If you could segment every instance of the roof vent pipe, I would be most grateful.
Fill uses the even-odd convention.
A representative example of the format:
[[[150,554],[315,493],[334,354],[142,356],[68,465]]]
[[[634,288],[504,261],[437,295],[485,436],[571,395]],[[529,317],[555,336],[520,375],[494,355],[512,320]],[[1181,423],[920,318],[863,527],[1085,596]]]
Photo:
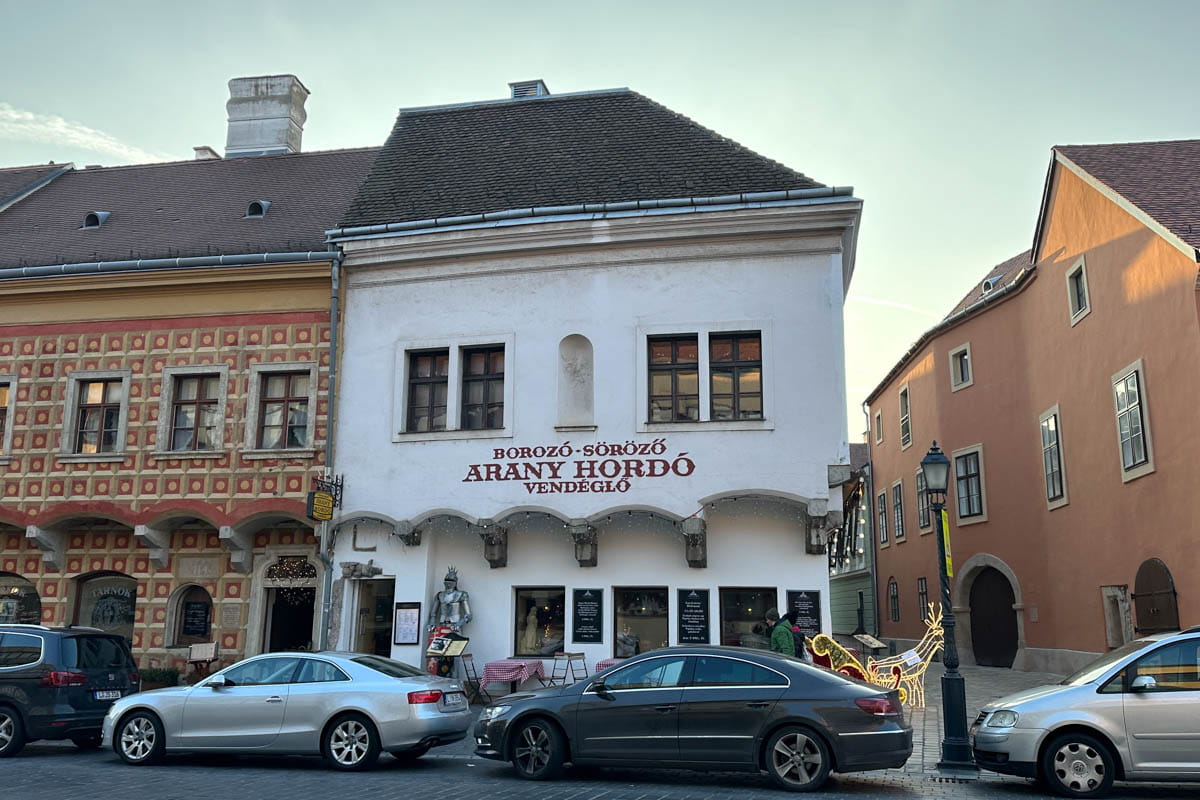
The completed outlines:
[[[550,96],[550,92],[542,79],[536,79],[528,81],[511,82],[508,84],[511,90],[511,98],[516,99]]]
[[[269,155],[300,152],[303,127],[307,117],[304,107],[309,92],[294,74],[269,76],[234,78],[229,81],[230,98],[226,105],[228,116],[228,127],[225,157]]]

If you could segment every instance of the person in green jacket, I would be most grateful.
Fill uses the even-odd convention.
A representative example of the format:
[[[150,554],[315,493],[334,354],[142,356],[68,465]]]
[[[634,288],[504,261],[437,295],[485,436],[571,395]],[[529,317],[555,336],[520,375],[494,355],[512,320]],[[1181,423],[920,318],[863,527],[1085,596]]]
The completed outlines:
[[[772,608],[767,611],[766,616],[768,624],[772,626],[769,650],[794,657],[796,654],[790,622],[786,619],[781,619],[776,609]]]

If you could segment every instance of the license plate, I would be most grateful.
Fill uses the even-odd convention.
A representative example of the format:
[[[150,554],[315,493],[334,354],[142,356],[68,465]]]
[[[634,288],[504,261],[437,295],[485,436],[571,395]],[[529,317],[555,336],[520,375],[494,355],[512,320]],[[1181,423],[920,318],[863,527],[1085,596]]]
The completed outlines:
[[[460,693],[449,693],[444,695],[444,703],[446,707],[460,707],[466,705],[465,696]]]
[[[95,700],[115,700],[121,698],[121,692],[118,690],[98,690],[93,693]]]

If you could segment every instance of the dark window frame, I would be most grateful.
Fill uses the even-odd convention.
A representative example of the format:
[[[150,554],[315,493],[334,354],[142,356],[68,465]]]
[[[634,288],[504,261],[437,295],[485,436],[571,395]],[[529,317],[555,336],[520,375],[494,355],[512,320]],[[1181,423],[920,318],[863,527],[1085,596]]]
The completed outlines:
[[[1065,486],[1061,453],[1061,428],[1057,412],[1046,415],[1039,423],[1039,429],[1041,436],[1043,468],[1046,491],[1046,498],[1049,503],[1065,498]],[[1053,435],[1053,441],[1048,441],[1049,435]],[[1052,426],[1047,425],[1052,421]]]
[[[709,360],[710,413],[709,418],[713,421],[764,420],[763,397],[762,341],[761,331],[745,331],[743,332],[710,332],[708,336]],[[731,339],[733,360],[716,361],[712,355],[714,340]],[[715,388],[715,376],[718,371],[732,371],[732,393],[716,393]],[[757,392],[742,392],[740,386],[743,372],[758,371],[759,388]],[[732,417],[718,417],[715,402],[717,397],[732,399]],[[741,355],[742,341],[752,341],[757,343],[759,357],[755,359],[743,359]],[[750,399],[757,396],[759,406],[757,413],[744,414],[742,408],[742,398]]]
[[[918,518],[918,529],[932,528],[931,506],[927,490],[927,486],[923,471],[917,470],[915,477]]]
[[[887,520],[887,505],[888,499],[886,490],[876,495],[876,526],[878,530],[878,540],[881,545],[885,545],[889,543]]]
[[[919,577],[917,580],[918,605],[919,617],[924,619],[928,609],[928,605],[929,601],[927,579],[924,577]]]
[[[1128,472],[1146,464],[1151,460],[1143,408],[1144,389],[1142,385],[1141,368],[1131,370],[1113,383],[1113,387],[1116,405],[1116,416],[1118,428],[1118,439],[1123,472]],[[1121,434],[1121,422],[1123,418],[1137,421],[1137,432],[1134,434],[1132,424],[1128,425],[1129,435],[1127,439]],[[1118,388],[1124,387],[1126,398],[1130,398],[1129,381],[1133,379],[1133,389],[1136,399],[1126,401],[1126,405],[1122,408]],[[1125,445],[1128,440],[1131,459],[1126,464]],[[1140,447],[1141,457],[1137,459],[1135,443]]]
[[[309,416],[311,412],[309,392],[293,395],[292,390],[293,379],[302,376],[310,382],[315,380],[311,370],[282,370],[280,371],[263,371],[260,375],[256,433],[256,448],[262,450],[286,450],[309,447],[307,428]],[[286,379],[286,388],[284,397],[270,397],[267,392],[270,380],[282,377]],[[266,417],[268,405],[282,403],[281,424],[266,426]],[[264,443],[264,435],[267,428],[280,428],[282,434],[279,447],[267,447]],[[305,411],[305,423],[301,426],[290,425],[288,421],[294,406],[302,406]],[[291,429],[300,427],[304,433],[304,441],[296,446],[289,444]]]
[[[955,481],[958,516],[963,519],[983,516],[982,458],[980,450],[973,450],[954,457],[955,467]],[[965,465],[964,471],[960,473],[959,468],[960,463]],[[973,499],[977,505],[977,509],[972,503]]]
[[[890,621],[895,622],[900,622],[901,617],[898,584],[895,578],[889,578],[888,591]]]
[[[522,632],[521,627],[521,617],[529,613],[521,609],[521,602],[522,592],[543,592],[562,595],[562,627],[563,639],[561,647],[565,652],[567,629],[566,623],[567,611],[567,589],[565,585],[520,585],[513,587],[514,609],[515,613],[513,619],[513,651],[514,657],[537,658],[553,658],[554,654],[547,655],[542,653],[525,653],[521,643]]]
[[[905,537],[903,514],[903,484],[901,480],[891,486],[893,519],[893,538],[897,541],[903,540]]]
[[[13,386],[7,381],[0,381],[0,388],[3,392],[3,396],[0,399],[0,455],[5,454],[4,444],[7,425],[8,412],[13,393]]]
[[[73,453],[89,455],[124,452],[123,442],[119,440],[121,418],[126,398],[124,379],[119,377],[106,378],[79,379],[77,385],[78,399],[76,405]],[[84,421],[88,411],[95,411],[99,419],[99,425],[95,430],[96,438],[96,451],[89,452],[84,450]],[[88,387],[96,384],[102,384],[101,401],[97,403],[87,403]],[[106,401],[109,386],[114,384],[121,386],[121,398],[115,402]],[[116,409],[115,421],[111,427],[104,424],[106,412]],[[104,449],[104,437],[107,432],[112,434],[113,448]]]
[[[504,344],[466,347],[461,350],[460,387],[460,430],[502,430],[504,426],[504,387],[506,363],[506,349]],[[485,364],[485,372],[476,374],[467,373],[472,355],[483,355]],[[471,385],[482,384],[482,403],[468,403]],[[499,402],[488,399],[494,384],[500,385]],[[471,410],[478,410],[478,424],[469,424]],[[493,369],[493,357],[496,353],[500,355],[498,372]],[[498,418],[488,422],[498,410]]]
[[[221,374],[217,372],[197,374],[178,374],[171,376],[173,380],[170,414],[167,424],[168,440],[167,444],[171,452],[211,452],[219,449],[219,442],[213,441],[211,447],[200,447],[197,432],[200,427],[201,407],[210,407],[219,410],[221,401],[219,394]],[[179,408],[193,407],[193,424],[191,428],[175,426]],[[180,400],[181,385],[188,380],[198,381],[196,397],[191,400]],[[210,379],[217,379],[218,396],[211,398],[202,398],[204,383]],[[175,447],[176,432],[191,430],[190,444],[185,447]],[[221,421],[217,420],[213,428],[213,437],[218,436],[221,430]]]
[[[420,433],[447,430],[447,424],[449,393],[449,348],[409,351],[408,358],[407,402],[405,431],[409,433]],[[418,404],[415,399],[417,393],[415,389],[420,386],[429,386],[428,403]],[[419,430],[416,411],[424,411],[430,425],[424,430]],[[429,376],[419,376],[419,364],[422,359],[430,359]],[[445,372],[439,375],[437,369],[439,357],[444,357],[446,366]],[[436,403],[437,386],[443,387],[444,402],[440,404]],[[434,421],[440,407],[442,421],[440,426],[435,426]]]
[[[649,423],[684,423],[700,421],[700,380],[699,335],[694,333],[647,337],[646,343],[647,365],[647,414]],[[671,362],[655,364],[652,355],[654,345],[669,342],[671,346]],[[668,373],[671,378],[671,394],[655,394],[653,390],[654,375]],[[679,392],[679,378],[681,373],[695,373],[696,394]],[[671,419],[655,418],[655,400],[670,399]],[[679,361],[679,344],[690,344],[696,348],[696,360],[688,362]],[[680,401],[694,398],[695,417],[679,417],[678,412]]]

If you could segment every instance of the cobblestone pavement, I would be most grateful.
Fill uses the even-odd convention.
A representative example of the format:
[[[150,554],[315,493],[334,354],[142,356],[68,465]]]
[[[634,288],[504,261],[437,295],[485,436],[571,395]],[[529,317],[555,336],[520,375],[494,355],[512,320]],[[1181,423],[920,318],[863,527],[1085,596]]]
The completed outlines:
[[[469,741],[436,750],[416,763],[404,764],[384,755],[375,771],[351,774],[333,772],[318,758],[182,756],[169,758],[162,766],[136,768],[123,765],[111,751],[79,752],[70,744],[33,743],[15,758],[0,761],[0,797],[24,800],[59,800],[68,796],[84,800],[194,800],[219,797],[223,800],[310,800],[364,796],[379,798],[488,798],[522,800],[696,800],[782,798],[790,795],[774,789],[766,776],[734,773],[704,773],[670,770],[570,769],[561,782],[533,784],[516,778],[507,765],[472,757]],[[913,759],[903,769],[833,776],[824,795],[849,795],[859,798],[946,798],[950,800],[1038,800],[1046,794],[1030,781],[983,772],[973,779],[942,775],[935,770],[940,737],[940,665],[934,665],[929,674],[927,710],[911,712],[916,734]],[[964,667],[970,717],[990,698],[1059,679],[1055,676],[976,667]],[[1190,800],[1197,795],[1197,786],[1118,784],[1112,800]]]

